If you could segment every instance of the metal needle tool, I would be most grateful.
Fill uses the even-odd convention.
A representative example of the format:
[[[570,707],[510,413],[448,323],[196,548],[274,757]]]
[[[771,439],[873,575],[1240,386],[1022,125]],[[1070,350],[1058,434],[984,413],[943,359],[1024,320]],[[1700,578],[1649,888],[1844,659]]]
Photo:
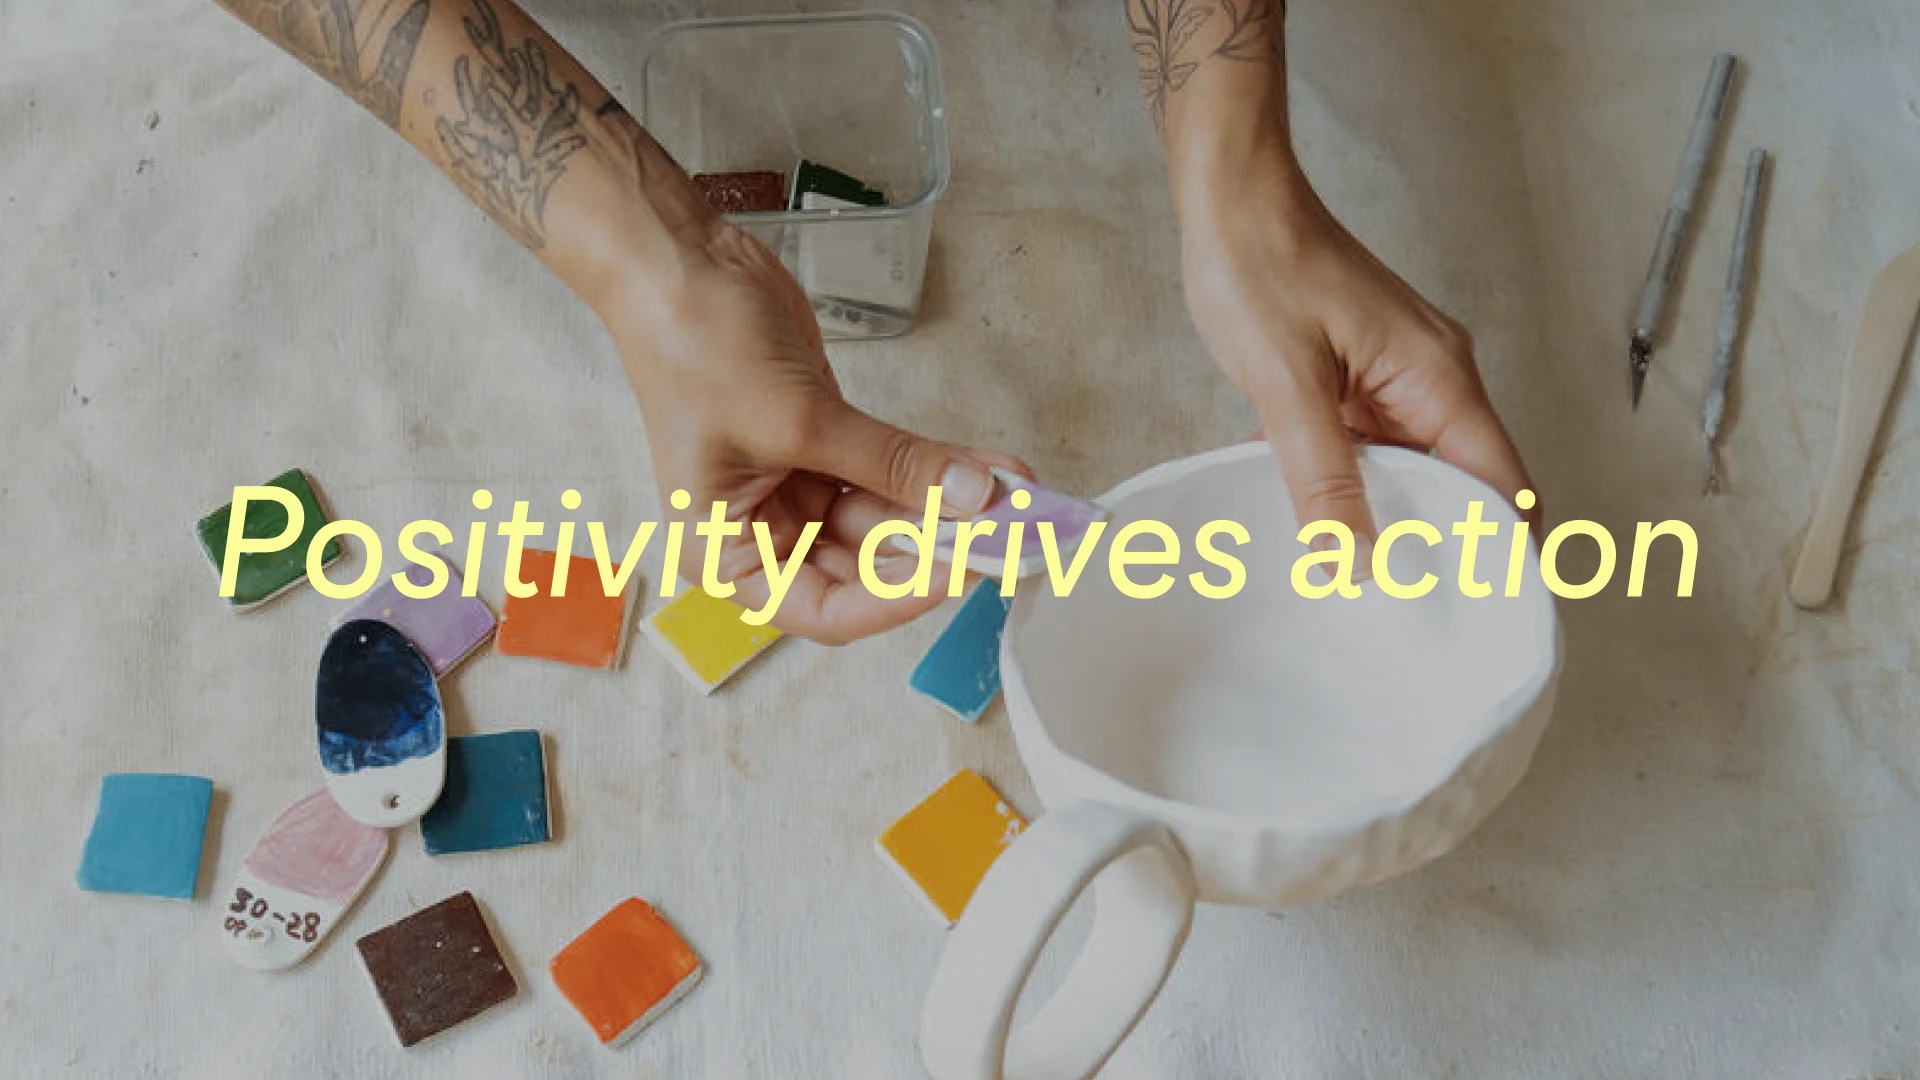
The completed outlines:
[[[1694,206],[1703,184],[1707,162],[1724,122],[1736,57],[1724,53],[1714,59],[1707,86],[1694,121],[1633,324],[1629,352],[1632,380],[1633,405],[1637,410],[1651,358],[1653,341],[1662,324],[1666,302],[1677,277],[1681,253],[1692,224]]]
[[[1716,442],[1725,412],[1728,386],[1739,345],[1752,258],[1754,233],[1766,173],[1767,155],[1764,150],[1754,150],[1749,155],[1742,200],[1716,336],[1714,357],[1709,379],[1703,416],[1704,494],[1712,494],[1719,489]]]

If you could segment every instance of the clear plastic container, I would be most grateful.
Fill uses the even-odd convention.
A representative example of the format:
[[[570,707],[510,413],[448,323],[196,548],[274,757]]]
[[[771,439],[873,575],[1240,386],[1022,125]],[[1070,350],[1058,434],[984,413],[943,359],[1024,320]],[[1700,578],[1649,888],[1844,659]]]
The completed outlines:
[[[780,172],[789,182],[803,157],[855,178],[885,194],[886,205],[728,214],[728,218],[776,251],[808,294],[826,338],[890,337],[909,329],[918,311],[934,211],[950,179],[944,96],[936,45],[924,25],[889,12],[684,21],[664,27],[646,45],[641,68],[638,119],[689,173]]]

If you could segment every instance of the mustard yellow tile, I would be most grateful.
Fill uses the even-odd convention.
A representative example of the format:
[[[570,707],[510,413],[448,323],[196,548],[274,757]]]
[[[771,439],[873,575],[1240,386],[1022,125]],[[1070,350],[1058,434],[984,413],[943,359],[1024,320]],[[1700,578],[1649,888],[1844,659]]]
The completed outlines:
[[[876,848],[925,902],[949,925],[959,918],[977,886],[1000,853],[1021,833],[1026,823],[981,776],[964,768],[880,835]]]
[[[643,629],[704,692],[710,692],[783,635],[773,626],[753,626],[741,621],[742,608],[726,599],[713,597],[697,586],[683,586],[683,591],[647,619]]]

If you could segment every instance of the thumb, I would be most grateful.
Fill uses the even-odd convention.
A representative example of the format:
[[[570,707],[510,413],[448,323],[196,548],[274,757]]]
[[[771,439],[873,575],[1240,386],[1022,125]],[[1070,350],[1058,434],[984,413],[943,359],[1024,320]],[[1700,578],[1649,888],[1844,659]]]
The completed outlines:
[[[931,440],[894,426],[846,404],[803,466],[840,479],[906,508],[924,507],[929,487],[942,487],[942,514],[946,517],[969,517],[986,509],[996,484],[987,467],[953,446]]]
[[[1261,420],[1279,462],[1301,527],[1321,519],[1341,522],[1351,530],[1362,549],[1356,553],[1363,556],[1376,535],[1356,450],[1340,414],[1338,397],[1331,387],[1305,387],[1306,393],[1270,397],[1258,404]]]

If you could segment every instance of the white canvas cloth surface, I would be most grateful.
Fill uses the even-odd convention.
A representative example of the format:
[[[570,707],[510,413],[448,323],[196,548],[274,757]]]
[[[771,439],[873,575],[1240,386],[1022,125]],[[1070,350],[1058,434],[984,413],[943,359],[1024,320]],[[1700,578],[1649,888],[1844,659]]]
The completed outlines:
[[[392,535],[418,516],[464,527],[477,485],[557,521],[566,486],[615,529],[656,516],[638,414],[608,341],[590,314],[391,134],[206,1],[0,3],[0,849],[0,1052],[9,1075],[888,1078],[918,1075],[911,1033],[943,934],[870,852],[872,836],[960,765],[980,768],[1027,814],[1038,813],[999,712],[967,728],[908,691],[905,677],[947,615],[837,652],[791,641],[715,697],[701,698],[645,644],[613,675],[483,655],[449,682],[453,733],[535,726],[550,734],[560,837],[539,849],[428,860],[410,830],[369,897],[308,966],[279,976],[242,971],[222,954],[213,900],[272,815],[319,784],[310,736],[312,673],[335,605],[305,589],[247,618],[225,613],[191,526],[238,485],[306,466],[339,512]],[[1480,360],[1557,519],[1691,520],[1704,543],[1696,598],[1606,596],[1565,606],[1569,660],[1556,719],[1522,788],[1463,849],[1421,873],[1283,917],[1207,908],[1162,1000],[1107,1072],[1114,1078],[1920,1076],[1920,742],[1915,730],[1919,416],[1910,387],[1892,412],[1834,614],[1795,613],[1783,585],[1833,435],[1839,378],[1868,283],[1885,260],[1920,239],[1920,6],[1910,0],[1294,1],[1291,30],[1297,139],[1325,198],[1385,259],[1477,332]],[[956,179],[939,216],[923,326],[900,341],[833,348],[850,396],[903,425],[1024,455],[1057,487],[1092,494],[1149,465],[1243,436],[1252,414],[1203,354],[1179,302],[1172,218],[1117,3],[922,3],[903,4],[931,25],[944,52]],[[361,973],[351,939],[464,888],[480,897],[522,982],[521,997],[435,1043],[400,1051]],[[80,894],[72,880],[102,771],[199,772],[220,786],[201,900],[177,905]],[[546,979],[546,959],[605,909],[631,893],[658,903],[708,961],[704,985],[633,1045],[604,1051]],[[1638,414],[1628,412],[1625,328],[1711,53],[1726,49],[1749,61],[1674,320]],[[1745,150],[1779,155],[1719,501],[1699,500],[1698,416]],[[751,5],[542,0],[529,6],[618,92],[647,32],[667,19]]]

